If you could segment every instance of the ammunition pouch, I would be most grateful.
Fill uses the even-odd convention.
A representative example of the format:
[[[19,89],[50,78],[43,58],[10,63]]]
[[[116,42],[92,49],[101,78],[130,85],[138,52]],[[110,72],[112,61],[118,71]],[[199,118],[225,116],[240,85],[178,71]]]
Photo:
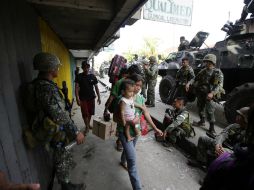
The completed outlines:
[[[57,124],[47,116],[41,117],[41,115],[38,115],[35,119],[31,127],[24,129],[23,132],[24,141],[28,148],[32,149],[40,145],[42,146],[46,146],[50,144],[51,146],[55,147],[60,141],[63,146],[69,143],[75,139],[74,135],[70,131],[66,131],[63,126],[61,126]]]

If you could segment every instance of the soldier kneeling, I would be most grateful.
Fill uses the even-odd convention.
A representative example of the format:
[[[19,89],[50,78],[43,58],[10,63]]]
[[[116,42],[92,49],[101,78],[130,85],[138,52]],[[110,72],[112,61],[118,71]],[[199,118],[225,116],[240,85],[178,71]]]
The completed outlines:
[[[192,160],[190,159],[187,164],[191,166],[196,167],[206,168],[212,160],[216,158],[225,152],[232,152],[235,145],[239,143],[243,143],[246,131],[247,123],[247,119],[249,108],[250,107],[244,107],[238,110],[237,109],[237,114],[235,123],[228,126],[214,139],[212,138],[207,136],[203,136],[199,137],[198,141],[197,150],[196,160]]]
[[[170,146],[171,144],[175,144],[177,140],[177,138],[184,137],[190,137],[192,132],[193,132],[195,136],[195,133],[191,125],[189,113],[186,109],[185,107],[186,103],[186,101],[184,97],[180,97],[176,98],[172,106],[173,107],[166,110],[166,114],[163,123],[165,128],[166,128],[164,132],[164,140],[165,142],[167,138],[168,140],[169,141],[164,143],[164,146]]]

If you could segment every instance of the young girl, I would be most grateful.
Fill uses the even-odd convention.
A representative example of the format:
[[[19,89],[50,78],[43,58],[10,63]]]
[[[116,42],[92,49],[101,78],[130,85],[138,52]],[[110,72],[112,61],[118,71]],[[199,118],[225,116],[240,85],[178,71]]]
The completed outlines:
[[[127,79],[126,79],[122,82],[121,87],[122,97],[120,101],[120,104],[121,122],[124,127],[124,132],[127,139],[127,141],[129,141],[133,140],[133,138],[130,133],[130,127],[132,127],[134,131],[136,136],[138,136],[140,135],[140,131],[139,130],[135,125],[131,125],[132,122],[135,118],[139,116],[135,115],[135,107],[140,107],[138,108],[142,107],[138,105],[134,105],[134,98],[133,100],[134,94],[134,85],[135,85],[134,81]]]

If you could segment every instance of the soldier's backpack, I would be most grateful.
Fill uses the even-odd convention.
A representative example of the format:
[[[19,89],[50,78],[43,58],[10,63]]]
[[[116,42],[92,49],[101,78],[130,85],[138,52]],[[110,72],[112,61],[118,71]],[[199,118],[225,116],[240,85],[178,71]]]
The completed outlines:
[[[45,145],[51,141],[54,136],[54,138],[56,137],[56,133],[60,131],[60,126],[53,122],[46,114],[43,110],[38,110],[37,106],[36,93],[36,88],[38,88],[38,83],[39,81],[40,80],[36,79],[28,83],[23,84],[21,87],[21,96],[23,104],[23,106],[25,109],[27,118],[28,126],[23,129],[23,137],[24,141],[28,148],[34,148],[40,145]],[[57,137],[58,139],[62,138],[60,134],[60,132]]]

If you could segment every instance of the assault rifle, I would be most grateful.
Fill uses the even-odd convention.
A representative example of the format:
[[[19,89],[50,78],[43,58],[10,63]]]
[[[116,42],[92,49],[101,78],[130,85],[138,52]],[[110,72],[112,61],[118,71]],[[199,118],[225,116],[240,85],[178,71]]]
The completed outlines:
[[[65,109],[69,112],[70,118],[71,116],[71,111],[73,106],[74,98],[73,98],[71,102],[70,99],[68,97],[68,89],[66,83],[66,81],[62,81],[62,88],[61,90],[64,96],[65,104]]]

